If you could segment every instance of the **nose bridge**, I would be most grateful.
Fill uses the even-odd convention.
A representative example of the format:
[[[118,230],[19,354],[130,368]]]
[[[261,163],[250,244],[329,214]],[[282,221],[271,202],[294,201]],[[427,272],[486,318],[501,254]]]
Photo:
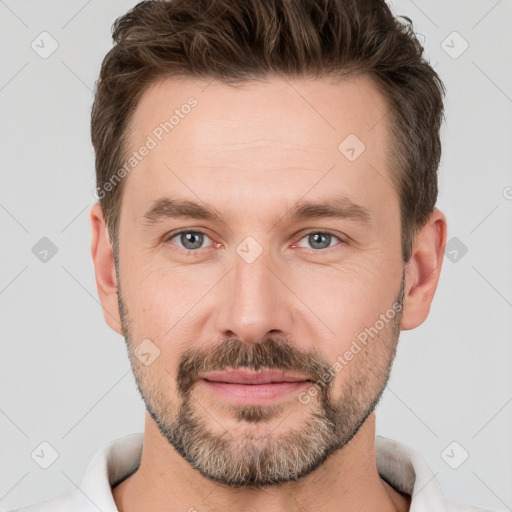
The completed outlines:
[[[248,343],[260,341],[270,331],[277,331],[281,334],[287,334],[291,325],[291,305],[283,292],[283,286],[270,269],[274,267],[272,255],[268,249],[258,248],[252,240],[241,242],[233,256],[233,269],[225,285],[223,301],[221,306],[222,310],[220,327],[224,335],[237,337],[241,340]]]

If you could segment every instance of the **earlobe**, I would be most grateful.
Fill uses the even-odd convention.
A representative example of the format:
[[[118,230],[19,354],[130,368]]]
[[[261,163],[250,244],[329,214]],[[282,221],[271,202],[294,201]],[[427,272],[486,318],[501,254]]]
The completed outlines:
[[[102,209],[99,203],[95,203],[91,209],[90,216],[92,233],[91,246],[91,254],[93,259],[95,270],[95,276],[98,293],[103,310],[105,320],[112,329],[122,335],[123,333],[119,312],[117,292],[117,279],[115,269],[113,252],[106,224],[104,220]]]
[[[401,330],[414,329],[423,323],[428,316],[439,279],[444,256],[447,232],[447,225],[445,216],[440,210],[434,209],[427,222],[415,237],[413,245],[412,255],[406,267],[406,278],[404,295],[403,312],[401,323]]]

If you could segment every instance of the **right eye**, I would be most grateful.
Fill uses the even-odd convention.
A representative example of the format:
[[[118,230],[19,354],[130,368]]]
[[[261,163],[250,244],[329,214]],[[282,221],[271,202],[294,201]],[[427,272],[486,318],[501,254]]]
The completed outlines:
[[[186,250],[191,251],[208,247],[209,246],[203,247],[203,243],[207,240],[211,240],[206,234],[198,231],[186,230],[182,230],[167,237],[168,242],[169,241],[177,240],[173,243]]]

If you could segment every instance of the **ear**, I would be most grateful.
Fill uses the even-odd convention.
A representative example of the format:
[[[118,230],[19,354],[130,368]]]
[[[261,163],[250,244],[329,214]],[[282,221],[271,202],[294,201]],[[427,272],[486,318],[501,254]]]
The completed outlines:
[[[439,209],[434,209],[427,222],[414,238],[412,255],[406,266],[406,272],[403,311],[401,326],[402,330],[414,329],[423,323],[429,314],[431,304],[438,284],[445,251],[447,231],[447,225],[445,216]]]
[[[103,216],[102,209],[99,203],[95,203],[91,209],[90,218],[92,231],[91,252],[95,269],[95,277],[99,296],[102,306],[105,320],[110,327],[119,334],[123,335],[122,325],[119,312],[117,290],[117,280],[114,262],[113,251],[109,237],[107,227]]]

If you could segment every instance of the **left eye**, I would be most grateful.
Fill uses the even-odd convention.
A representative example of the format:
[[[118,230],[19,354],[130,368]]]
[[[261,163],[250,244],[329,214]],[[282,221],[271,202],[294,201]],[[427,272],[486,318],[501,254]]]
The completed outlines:
[[[206,240],[212,240],[205,234],[200,232],[190,231],[183,231],[172,235],[174,236],[169,237],[169,242],[175,239],[177,240],[176,245],[186,250],[194,250],[202,248],[203,244]]]
[[[325,249],[333,245],[332,242],[340,242],[341,240],[337,237],[329,233],[323,232],[312,232],[302,238],[298,245],[298,246],[303,247],[305,245],[301,245],[302,241],[306,239],[306,243],[310,244],[310,248],[317,250],[321,249]]]

